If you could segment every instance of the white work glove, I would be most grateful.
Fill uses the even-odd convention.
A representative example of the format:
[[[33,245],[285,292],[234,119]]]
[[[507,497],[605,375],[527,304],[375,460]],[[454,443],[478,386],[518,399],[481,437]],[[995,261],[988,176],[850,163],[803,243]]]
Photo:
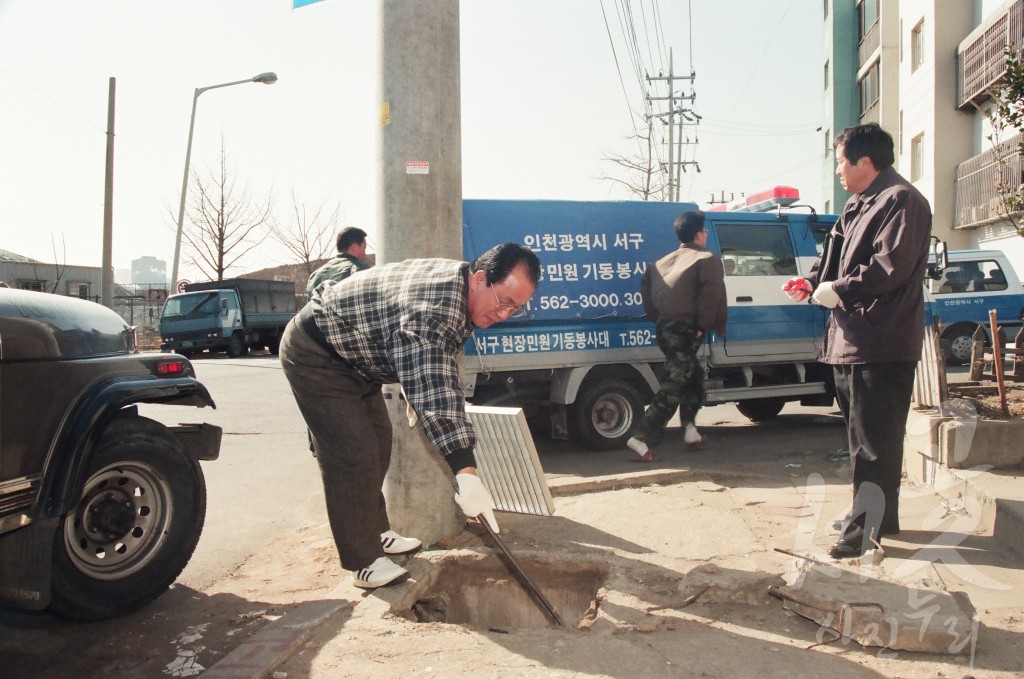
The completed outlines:
[[[482,515],[495,534],[500,532],[493,512],[494,504],[491,496],[477,475],[466,473],[460,473],[455,476],[458,490],[453,498],[467,516],[473,518]]]
[[[812,300],[822,306],[831,309],[836,307],[840,301],[839,295],[834,291],[832,282],[824,282],[819,285],[812,295]]]
[[[797,302],[801,302],[807,299],[811,293],[811,284],[807,279],[799,277],[794,277],[789,280],[782,286],[782,290],[787,294],[792,301]]]

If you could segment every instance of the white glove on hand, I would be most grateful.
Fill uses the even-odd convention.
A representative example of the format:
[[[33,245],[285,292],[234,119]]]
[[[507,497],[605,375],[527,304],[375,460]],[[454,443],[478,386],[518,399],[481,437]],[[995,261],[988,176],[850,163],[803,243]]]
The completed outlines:
[[[817,287],[812,296],[812,300],[822,306],[831,309],[836,307],[840,301],[838,294],[834,291],[832,282],[824,282]]]
[[[492,497],[477,475],[466,473],[462,473],[455,476],[458,489],[454,497],[455,501],[468,517],[475,518],[482,514],[495,534],[500,532],[493,511],[494,506]]]

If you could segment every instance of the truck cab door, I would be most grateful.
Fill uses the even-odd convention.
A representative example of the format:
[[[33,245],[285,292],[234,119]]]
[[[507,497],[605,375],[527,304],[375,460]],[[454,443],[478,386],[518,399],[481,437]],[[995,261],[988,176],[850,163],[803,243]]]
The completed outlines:
[[[772,215],[744,215],[733,218],[725,216],[715,220],[712,226],[718,250],[723,258],[728,304],[727,335],[725,339],[715,337],[711,346],[713,364],[770,362],[784,355],[787,360],[815,360],[825,316],[817,305],[793,303],[782,291],[783,283],[798,274],[797,253],[789,222],[776,220]]]
[[[219,301],[220,308],[221,324],[224,337],[230,337],[233,331],[242,329],[243,325],[243,321],[241,307],[238,296],[233,290],[222,290]]]

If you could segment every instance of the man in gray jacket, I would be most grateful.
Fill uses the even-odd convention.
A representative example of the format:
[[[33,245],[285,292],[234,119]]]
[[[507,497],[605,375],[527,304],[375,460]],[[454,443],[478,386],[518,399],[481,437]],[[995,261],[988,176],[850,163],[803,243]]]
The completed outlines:
[[[686,428],[683,441],[692,446],[703,440],[695,425],[695,418],[702,404],[704,371],[696,354],[709,331],[714,330],[724,337],[727,311],[723,264],[721,258],[706,248],[707,238],[703,211],[683,212],[675,221],[674,229],[682,245],[647,268],[641,282],[642,300],[647,316],[656,323],[658,346],[665,355],[664,375],[659,389],[633,437],[627,441],[627,446],[637,454],[634,461],[653,462],[660,459],[649,450],[663,438],[666,425],[678,407],[681,422]]]
[[[898,512],[905,425],[924,333],[923,284],[929,248],[932,218],[929,204],[922,194],[892,168],[894,157],[892,137],[875,123],[845,128],[834,140],[837,169],[843,187],[852,194],[830,236],[820,261],[814,266],[808,287],[814,290],[812,300],[833,311],[825,331],[819,361],[833,365],[838,403],[847,426],[853,478],[853,502],[840,539],[828,550],[832,558],[858,557],[883,536],[900,533]],[[787,283],[788,294],[797,301],[807,297],[799,278]]]

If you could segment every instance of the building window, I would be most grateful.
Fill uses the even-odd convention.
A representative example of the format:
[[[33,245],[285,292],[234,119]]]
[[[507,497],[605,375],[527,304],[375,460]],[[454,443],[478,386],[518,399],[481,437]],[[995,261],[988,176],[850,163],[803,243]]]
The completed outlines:
[[[832,145],[831,134],[830,130],[826,130],[824,134],[824,154],[826,158],[830,155],[833,150]]]
[[[858,6],[859,26],[859,32],[858,39],[862,40],[877,22],[879,18],[879,0],[861,0]]]
[[[830,80],[830,63],[827,59],[824,65],[823,81],[824,89],[827,92],[829,88]]]
[[[90,284],[87,282],[68,282],[68,296],[77,297],[83,299],[89,299],[90,294]]]
[[[904,118],[903,115],[904,113],[902,108],[899,113],[898,132],[898,152],[901,156],[904,149],[904,126],[903,122]]]
[[[914,28],[911,33],[911,72],[915,72],[920,67],[924,64],[924,43],[923,18]]]
[[[859,80],[860,102],[860,113],[863,114],[877,103],[879,96],[879,65],[877,61],[865,72],[863,77]]]
[[[924,170],[924,132],[913,138],[911,142],[911,172],[910,181],[915,182],[922,178]]]
[[[45,281],[37,280],[18,280],[18,289],[43,292]]]
[[[830,0],[824,0],[823,5],[824,18],[827,19],[829,15],[829,4]]]

